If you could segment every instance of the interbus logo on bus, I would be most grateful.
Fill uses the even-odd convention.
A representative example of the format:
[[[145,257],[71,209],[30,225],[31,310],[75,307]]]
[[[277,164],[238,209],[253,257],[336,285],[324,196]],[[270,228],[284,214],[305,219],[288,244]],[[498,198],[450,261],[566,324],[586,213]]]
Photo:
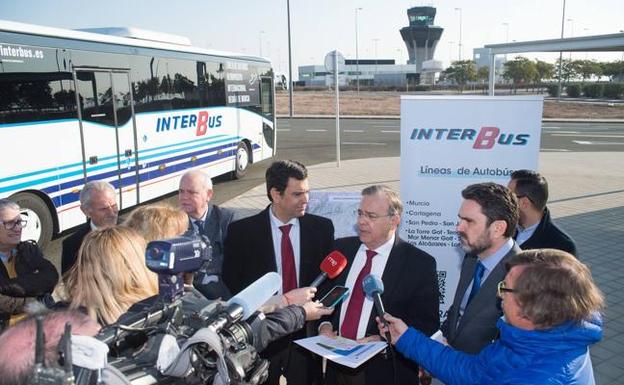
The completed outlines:
[[[531,135],[527,133],[507,133],[503,132],[497,127],[482,127],[478,132],[474,129],[448,128],[416,128],[412,130],[410,140],[442,140],[473,141],[473,149],[489,149],[493,148],[495,144],[507,146],[526,146]]]
[[[156,132],[160,132],[179,129],[196,128],[196,136],[204,136],[207,132],[208,128],[219,128],[222,124],[222,115],[209,115],[208,111],[200,111],[196,113],[183,114],[157,118],[156,127]]]

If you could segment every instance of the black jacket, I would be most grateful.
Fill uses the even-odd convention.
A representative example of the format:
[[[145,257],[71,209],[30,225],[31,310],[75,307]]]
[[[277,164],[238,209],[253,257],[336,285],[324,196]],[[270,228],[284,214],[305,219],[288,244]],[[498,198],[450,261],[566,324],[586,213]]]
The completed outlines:
[[[65,274],[75,263],[77,258],[78,251],[82,243],[84,238],[91,230],[91,223],[89,219],[87,222],[79,226],[74,233],[65,238],[62,242],[61,274]]]
[[[545,208],[543,216],[537,228],[530,238],[520,245],[521,249],[526,250],[544,248],[551,248],[565,251],[575,256],[577,255],[577,251],[575,243],[572,238],[557,226],[554,223],[551,218],[548,208]]]
[[[16,278],[10,278],[4,264],[0,262],[0,328],[10,319],[11,315],[21,312],[21,306],[25,303],[24,298],[39,297],[52,292],[58,280],[58,274],[55,267],[50,261],[46,260],[36,243],[32,241],[26,241],[17,245],[16,250],[15,262]]]

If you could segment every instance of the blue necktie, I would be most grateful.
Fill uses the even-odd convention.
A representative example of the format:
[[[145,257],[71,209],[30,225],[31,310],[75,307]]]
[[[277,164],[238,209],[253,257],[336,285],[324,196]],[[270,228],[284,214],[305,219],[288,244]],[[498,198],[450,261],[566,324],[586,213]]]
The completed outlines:
[[[481,261],[479,260],[476,265],[473,277],[473,282],[470,294],[469,295],[468,300],[466,305],[468,305],[475,295],[476,295],[480,288],[482,279],[485,271],[485,268]]]
[[[198,233],[200,233],[200,235],[203,229],[204,223],[204,221],[202,220],[198,220],[200,219],[194,221],[194,222],[197,227]]]

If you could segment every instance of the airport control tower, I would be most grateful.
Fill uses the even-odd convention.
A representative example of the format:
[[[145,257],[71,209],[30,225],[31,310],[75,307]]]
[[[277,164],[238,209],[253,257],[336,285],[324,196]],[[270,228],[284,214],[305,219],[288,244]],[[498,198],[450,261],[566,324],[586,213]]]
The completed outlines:
[[[403,27],[400,32],[408,50],[409,56],[408,64],[415,64],[417,73],[422,72],[422,66],[423,62],[433,59],[435,49],[443,31],[443,28],[433,25],[436,12],[436,8],[432,7],[425,6],[409,8],[407,12],[409,21],[409,26]]]

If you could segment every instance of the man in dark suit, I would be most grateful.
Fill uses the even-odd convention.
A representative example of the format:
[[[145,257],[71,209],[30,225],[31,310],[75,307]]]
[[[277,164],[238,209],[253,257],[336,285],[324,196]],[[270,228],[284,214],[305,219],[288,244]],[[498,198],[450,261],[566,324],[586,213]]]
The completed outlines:
[[[266,171],[267,194],[271,204],[259,214],[234,222],[230,225],[225,242],[223,273],[224,281],[232,293],[237,293],[268,272],[275,271],[282,276],[283,284],[282,291],[288,303],[304,303],[313,296],[314,289],[296,289],[309,285],[320,272],[320,264],[325,256],[333,250],[334,227],[329,219],[305,213],[309,191],[306,166],[294,161],[276,161]],[[289,385],[307,385],[312,383],[314,356],[291,341],[305,336],[305,332],[299,332],[288,338],[283,338],[269,345],[262,355],[270,360],[269,377],[266,383],[272,385],[279,385],[279,378],[283,373]]]
[[[519,221],[514,239],[523,250],[547,248],[559,249],[576,256],[577,251],[575,243],[572,238],[557,226],[552,220],[546,204],[548,200],[548,183],[542,175],[534,171],[528,170],[517,170],[512,173],[508,188],[514,192],[518,200],[519,210]]]
[[[457,227],[462,249],[467,253],[462,264],[460,276],[453,303],[448,311],[448,315],[441,328],[447,341],[453,348],[469,353],[477,353],[496,337],[496,323],[502,314],[500,299],[496,296],[498,283],[503,280],[506,274],[505,263],[520,250],[512,238],[518,219],[518,205],[514,194],[506,187],[493,183],[481,183],[468,186],[462,192],[463,201],[458,212],[459,221]]]
[[[226,208],[221,208],[210,203],[213,193],[212,182],[210,177],[200,170],[190,170],[181,177],[179,187],[179,203],[182,210],[186,212],[189,218],[189,230],[196,234],[206,236],[212,247],[212,261],[201,268],[195,275],[193,285],[208,299],[216,299],[220,298],[226,300],[231,297],[231,293],[223,282],[222,275],[224,240],[227,234],[228,227],[234,216],[234,212]]]
[[[337,240],[334,246],[348,258],[350,268],[342,272],[335,283],[349,287],[351,293],[335,311],[331,322],[322,323],[318,333],[332,337],[338,333],[345,338],[356,339],[360,342],[380,340],[373,310],[373,301],[363,295],[362,279],[370,273],[382,278],[385,290],[381,297],[387,311],[400,313],[408,324],[428,335],[432,334],[439,328],[439,294],[435,259],[427,253],[400,239],[396,234],[403,208],[402,203],[397,194],[386,186],[375,185],[364,189],[358,212],[357,224],[359,237],[348,237]],[[329,362],[325,381],[329,384],[411,384],[418,383],[418,365],[397,355],[396,372],[391,361],[379,354],[355,370]],[[393,383],[394,374],[397,378]]]
[[[116,196],[114,187],[109,182],[97,180],[86,183],[80,193],[80,208],[87,218],[87,222],[77,228],[75,232],[63,240],[62,245],[61,273],[65,274],[75,263],[79,249],[85,236],[91,231],[100,228],[117,225],[118,219],[118,206],[116,200]]]

